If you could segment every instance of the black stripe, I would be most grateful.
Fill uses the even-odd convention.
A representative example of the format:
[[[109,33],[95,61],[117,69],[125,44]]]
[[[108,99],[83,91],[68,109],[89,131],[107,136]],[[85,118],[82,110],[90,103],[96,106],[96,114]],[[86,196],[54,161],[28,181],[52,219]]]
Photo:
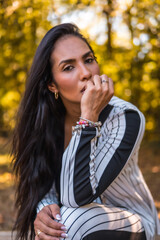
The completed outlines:
[[[123,189],[121,190],[127,193],[127,195],[132,203],[132,206],[134,206],[134,209],[137,213],[138,208],[140,205],[139,206],[140,201],[141,200],[137,198],[136,196],[136,199],[134,195],[133,197],[133,193],[126,190],[128,190],[127,188],[125,184],[127,183],[124,182],[123,184],[122,176],[126,181],[130,179],[131,178],[127,179],[126,176],[122,175],[124,176],[121,175],[121,179],[119,176],[115,183],[116,184],[119,186],[119,189]],[[137,185],[136,187],[133,183],[133,188],[131,188],[135,190],[134,191],[137,189]],[[146,203],[146,199],[142,199],[144,200],[142,201]],[[146,205],[146,209],[148,207],[147,203]],[[132,200],[134,197],[134,203]],[[140,191],[141,191],[141,187],[139,190]],[[137,177],[134,178],[137,179]],[[126,188],[124,188],[122,187],[126,187]],[[139,194],[138,190],[137,192]],[[141,215],[143,215],[142,213]]]
[[[72,227],[75,223],[76,223],[78,219],[88,212],[91,211],[93,210],[91,209],[101,208],[97,206],[98,207],[93,207],[89,209],[88,209],[77,217],[72,223],[68,229],[68,232]],[[88,220],[92,220],[91,219],[101,215],[106,215],[119,213],[126,212],[123,210],[119,210],[121,211],[109,212],[108,212],[97,214],[89,218],[87,218],[86,223]],[[83,226],[85,222],[83,222],[82,226]],[[72,214],[74,212],[73,210]],[[63,225],[65,223],[64,221]]]
[[[110,113],[113,108],[113,106],[109,104],[102,110],[102,111],[99,116],[98,122],[99,121],[101,121],[102,125],[102,127],[104,123],[109,116]],[[96,145],[98,145],[99,138],[97,138],[97,142]],[[105,133],[105,129],[104,127],[104,131]],[[105,126],[106,128],[108,127],[106,126]]]
[[[66,208],[62,213],[61,211],[61,215],[62,217],[69,208],[67,206]],[[61,207],[61,209],[62,209],[62,208]]]
[[[105,240],[122,240],[120,239],[125,240],[133,239],[140,240],[146,240],[145,232],[134,233],[126,231],[122,231],[106,230],[102,230],[100,231],[96,231],[89,234],[82,239],[85,240],[98,240],[96,239]]]
[[[125,192],[125,194],[126,192],[128,196],[130,201],[131,201],[132,205],[132,206],[137,207],[137,204],[133,202],[135,201],[132,201],[133,195],[130,193],[129,193],[128,189],[124,189],[121,185],[120,187],[120,183],[119,185],[116,181],[115,184],[117,184],[119,188],[118,191],[120,188],[120,190]],[[137,201],[135,202],[138,202],[138,199],[133,199]],[[120,193],[120,194],[124,195],[121,193]],[[116,190],[117,190],[117,189],[116,188]]]
[[[109,104],[102,110],[102,111],[99,116],[99,121],[103,122],[102,123],[102,126],[103,124],[106,120],[108,117],[110,113],[113,108],[113,106]]]
[[[97,171],[100,165],[108,153],[115,141],[117,136],[118,136],[118,133],[120,129],[120,124],[119,115],[117,115],[118,119],[118,129],[116,126],[117,130],[116,135],[113,139],[111,144],[110,142],[110,147],[108,148],[106,153],[104,155],[97,167],[96,170]],[[105,143],[101,149],[100,149],[98,154],[97,153],[96,158],[100,152],[101,152],[106,145],[106,141]],[[113,120],[112,122],[112,126],[111,133],[113,130]]]
[[[118,219],[116,219],[108,221],[100,222],[100,223],[95,225],[91,228],[86,231],[81,237],[81,240],[85,234],[92,229],[94,229],[94,228],[103,224],[104,224],[108,223],[122,220],[127,219],[135,214],[132,214],[132,215]],[[77,228],[77,230],[73,237],[71,238],[74,239],[74,237],[78,231],[81,227],[82,226],[88,221],[85,221],[79,228],[78,230]],[[96,214],[95,218],[97,216]],[[92,217],[91,219],[93,219]],[[88,220],[90,220],[89,218]]]
[[[97,129],[88,127],[82,130],[80,141],[78,146],[75,158],[74,175],[74,180],[73,184],[75,200],[77,204],[81,206],[86,204],[86,202],[91,201],[92,201],[92,186],[91,185],[89,175],[90,177],[90,165],[89,167],[91,148],[91,141],[96,135],[96,130]],[[89,196],[91,197],[89,200],[88,197]]]
[[[122,206],[126,208],[127,206],[129,210],[131,207],[131,203],[130,199],[125,199],[125,207],[124,204],[124,199],[122,194],[120,192],[119,195],[117,189],[113,188],[114,187],[112,186],[110,187],[113,189],[114,189],[117,194],[118,195],[113,194],[113,190],[112,192],[110,188],[110,190],[107,190],[110,194],[111,195],[107,197],[112,200],[110,201],[113,202],[113,200],[110,196],[115,197],[113,198],[119,200],[115,203],[116,205],[116,207],[122,207]],[[120,206],[120,201],[121,201],[121,205]],[[119,206],[117,205],[118,203],[119,205]],[[121,195],[121,199],[120,197]]]
[[[144,227],[143,226],[136,232],[143,232],[141,230],[145,231],[144,230]]]
[[[149,195],[148,194],[145,187],[144,188],[144,184],[142,185],[143,184],[139,184],[137,177],[137,176],[134,176],[134,180],[137,181],[137,185],[133,180],[132,182],[133,186],[135,183],[135,189],[137,189],[138,193],[142,196],[143,194],[143,200],[146,201],[148,200],[147,204],[149,207],[150,203],[150,202],[148,198],[145,197]],[[132,163],[132,167],[131,165],[130,167],[135,169],[133,171],[134,175],[136,175],[138,170],[140,173],[140,169],[138,167],[137,165],[137,169],[138,168],[137,170],[133,159],[131,159]],[[140,181],[141,183],[143,182],[141,181]],[[139,177],[139,174],[138,175]]]
[[[134,225],[140,221],[140,219],[137,220],[137,221],[131,224],[121,227],[120,227],[115,230],[123,229]]]
[[[92,192],[92,188],[89,177],[90,175],[89,167],[90,155],[91,148],[90,143],[94,136],[93,133],[95,133],[95,129],[91,130],[88,128],[82,131],[80,142],[77,150],[75,163],[74,182],[74,193],[76,202],[79,206],[84,205],[91,202],[97,198],[113,181],[118,175],[126,163],[132,151],[136,141],[139,132],[140,124],[140,117],[138,113],[132,110],[127,110],[125,113],[126,129],[122,140],[104,171],[102,176],[99,182],[99,186],[97,187],[95,196]],[[119,117],[118,120],[118,126],[119,124],[118,130],[119,132],[120,126]],[[114,141],[119,133],[117,131]]]
[[[78,209],[79,209],[79,207],[77,208],[73,208],[73,210],[67,217],[63,223],[64,225],[65,223],[70,216]],[[69,232],[70,227],[68,230]]]
[[[126,121],[126,128],[123,139],[122,140],[119,146],[116,150],[110,161],[107,166],[107,167],[104,171],[99,183],[99,190],[98,188],[96,197],[104,191],[113,181],[118,175],[126,163],[134,147],[139,132],[140,124],[140,117],[138,113],[132,110],[130,111],[126,111],[125,117]]]
[[[78,216],[72,223],[68,229],[68,232],[70,230],[72,226],[76,223],[78,219],[86,213],[92,210],[93,209],[101,208],[98,206],[95,207],[93,207],[86,210],[86,211],[79,215]],[[71,214],[75,212],[75,210],[79,209],[77,208],[74,210],[73,210],[65,220],[64,224],[63,222],[64,225],[69,216],[73,215]]]

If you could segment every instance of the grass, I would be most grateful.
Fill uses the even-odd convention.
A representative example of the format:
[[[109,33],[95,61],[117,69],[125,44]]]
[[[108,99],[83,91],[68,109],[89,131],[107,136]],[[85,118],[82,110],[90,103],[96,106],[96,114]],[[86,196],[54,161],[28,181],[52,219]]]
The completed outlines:
[[[10,163],[11,159],[10,159],[8,154],[9,150],[8,147],[4,147],[6,140],[0,137],[0,231],[4,231],[11,230],[13,225],[16,214],[16,210],[14,209],[15,191],[15,185]],[[144,177],[150,189],[154,199],[158,212],[160,219],[160,153],[159,142],[150,142],[152,143],[143,142],[140,150],[139,159],[139,165],[142,171]]]

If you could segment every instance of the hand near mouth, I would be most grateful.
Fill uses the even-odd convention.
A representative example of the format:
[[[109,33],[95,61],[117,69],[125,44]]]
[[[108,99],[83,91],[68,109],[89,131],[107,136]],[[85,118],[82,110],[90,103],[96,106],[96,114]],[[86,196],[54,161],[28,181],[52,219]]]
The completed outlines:
[[[86,86],[80,91],[84,94],[83,95],[81,99],[81,117],[86,118],[92,121],[96,122],[98,119],[99,115],[102,110],[108,103],[112,97],[114,93],[114,90],[113,83],[112,79],[107,77],[107,75],[103,75],[99,76],[100,75],[96,75],[93,77],[93,81],[88,80]]]
[[[84,86],[81,91],[81,93],[84,93],[85,89],[86,91],[86,86]]]

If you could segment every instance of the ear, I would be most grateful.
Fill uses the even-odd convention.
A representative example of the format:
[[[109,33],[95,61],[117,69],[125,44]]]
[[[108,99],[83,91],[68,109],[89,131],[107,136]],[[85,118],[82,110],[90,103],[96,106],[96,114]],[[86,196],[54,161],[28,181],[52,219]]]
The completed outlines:
[[[54,92],[58,92],[57,86],[53,83],[53,82],[49,84],[48,87],[49,90],[54,93]]]

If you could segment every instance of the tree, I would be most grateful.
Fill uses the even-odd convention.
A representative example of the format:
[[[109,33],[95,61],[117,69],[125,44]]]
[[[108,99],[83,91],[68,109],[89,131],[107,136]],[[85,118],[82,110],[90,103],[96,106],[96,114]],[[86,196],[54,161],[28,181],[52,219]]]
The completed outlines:
[[[36,48],[40,40],[47,30],[53,25],[64,22],[67,15],[67,21],[73,21],[71,16],[80,15],[86,12],[87,17],[88,11],[93,12],[95,19],[98,18],[101,25],[105,25],[104,33],[99,31],[100,25],[94,28],[93,23],[89,18],[85,17],[86,21],[79,21],[77,25],[88,22],[86,29],[82,29],[82,33],[91,32],[96,34],[91,36],[92,44],[98,58],[99,64],[102,72],[112,77],[115,87],[115,94],[124,99],[130,101],[139,107],[146,116],[146,128],[150,136],[159,137],[160,131],[160,99],[160,78],[160,64],[159,60],[160,56],[159,45],[159,23],[160,19],[159,14],[159,0],[152,1],[148,0],[130,1],[126,1],[124,5],[121,0],[61,0],[57,1],[47,0],[26,0],[25,2],[9,0],[7,1],[1,1],[0,20],[0,38],[3,55],[0,56],[0,79],[2,88],[0,91],[0,114],[1,112],[0,122],[3,129],[10,124],[10,126],[14,126],[14,119],[11,120],[19,102],[24,88],[24,83],[28,69],[30,65]],[[98,39],[103,36],[104,41],[100,43]]]
[[[160,62],[158,59],[160,58],[159,31],[160,22],[159,11],[159,1],[140,0],[138,1],[126,1],[124,6],[120,0],[101,0],[97,1],[81,0],[77,1],[71,0],[59,1],[56,6],[58,10],[61,6],[65,6],[65,12],[61,11],[61,13],[57,10],[55,16],[54,20],[59,19],[59,23],[63,21],[65,14],[71,17],[74,11],[84,11],[88,8],[92,9],[99,18],[106,17],[106,42],[102,45],[96,44],[96,38],[92,43],[97,54],[100,66],[102,72],[107,74],[113,78],[115,85],[115,94],[131,102],[139,107],[145,115],[146,119],[146,127],[148,134],[145,136],[152,136],[159,139],[160,129],[159,121],[160,123],[160,78],[159,80],[160,72]],[[126,29],[123,34],[123,39],[118,40],[118,28],[120,24],[124,25]],[[116,30],[113,26],[117,20],[119,16],[119,25]],[[125,37],[126,33],[129,37],[127,41]]]
[[[0,83],[1,87],[0,94],[0,113],[1,111],[0,120],[0,131],[4,133],[4,132],[8,131],[8,127],[14,127],[14,116],[22,94],[24,89],[25,81],[27,72],[31,64],[34,53],[39,42],[42,37],[45,33],[51,26],[50,22],[47,19],[50,4],[49,0],[28,0],[24,1],[18,0],[9,0],[5,1],[0,1],[0,44],[1,48],[0,63]]]

